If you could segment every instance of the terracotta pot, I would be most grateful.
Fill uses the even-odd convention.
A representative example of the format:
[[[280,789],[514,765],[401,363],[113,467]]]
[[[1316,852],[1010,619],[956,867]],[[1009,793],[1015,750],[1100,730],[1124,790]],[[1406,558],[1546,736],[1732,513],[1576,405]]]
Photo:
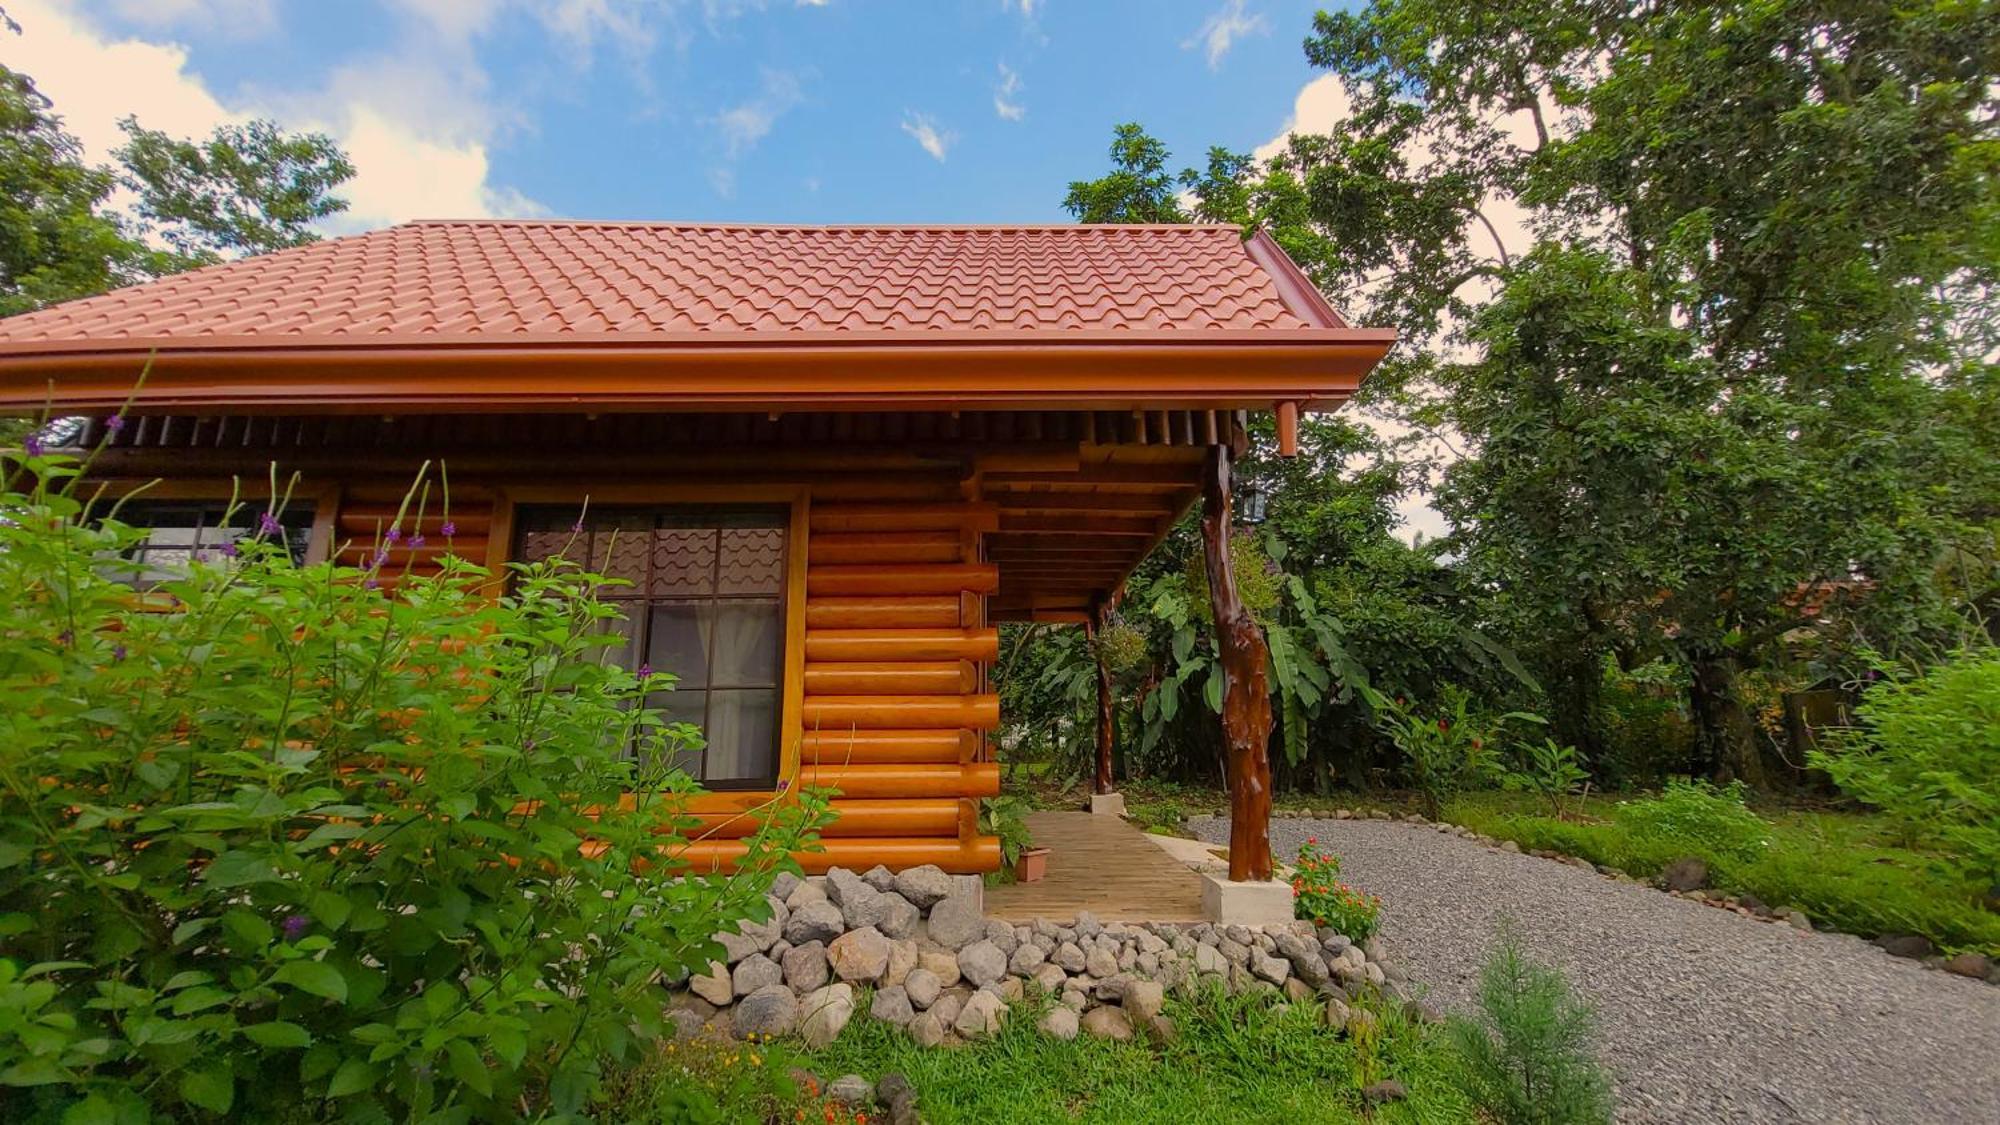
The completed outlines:
[[[1023,850],[1019,855],[1014,866],[1016,882],[1030,882],[1037,881],[1045,877],[1050,849],[1046,847],[1030,847]]]

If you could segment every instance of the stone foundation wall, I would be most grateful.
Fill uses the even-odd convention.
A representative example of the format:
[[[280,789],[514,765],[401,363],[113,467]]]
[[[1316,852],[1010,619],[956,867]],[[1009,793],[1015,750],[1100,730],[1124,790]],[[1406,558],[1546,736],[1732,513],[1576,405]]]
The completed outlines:
[[[727,956],[677,990],[671,1013],[684,1034],[711,1027],[740,1037],[797,1034],[813,1047],[832,1041],[853,1016],[865,989],[872,991],[868,1015],[903,1027],[919,1044],[934,1045],[991,1034],[1031,989],[1055,999],[1040,1024],[1046,1033],[1067,1039],[1083,1031],[1120,1040],[1140,1033],[1170,1038],[1174,1030],[1161,1008],[1167,992],[1211,983],[1234,993],[1264,992],[1275,1002],[1324,1004],[1328,1022],[1339,1027],[1370,1014],[1348,1007],[1360,997],[1407,1000],[1399,972],[1383,963],[1377,947],[1301,921],[1262,929],[1205,924],[1101,923],[1086,911],[1063,923],[1040,919],[1021,925],[983,916],[979,888],[932,866],[895,873],[879,866],[861,875],[836,867],[823,877],[782,876],[773,889],[771,919],[716,936]]]

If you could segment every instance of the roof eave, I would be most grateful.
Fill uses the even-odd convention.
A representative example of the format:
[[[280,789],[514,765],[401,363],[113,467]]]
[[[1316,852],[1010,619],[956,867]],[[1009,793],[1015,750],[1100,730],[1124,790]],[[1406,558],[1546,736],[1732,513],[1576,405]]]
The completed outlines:
[[[676,338],[576,337],[442,340],[436,337],[239,338],[87,340],[0,346],[0,412],[105,410],[118,408],[347,411],[407,408],[441,412],[536,409],[995,409],[1254,408],[1285,400],[1330,408],[1351,395],[1396,339],[1393,330],[1345,328],[1137,333],[1119,331],[786,333],[782,340],[751,341],[714,334],[685,334]]]

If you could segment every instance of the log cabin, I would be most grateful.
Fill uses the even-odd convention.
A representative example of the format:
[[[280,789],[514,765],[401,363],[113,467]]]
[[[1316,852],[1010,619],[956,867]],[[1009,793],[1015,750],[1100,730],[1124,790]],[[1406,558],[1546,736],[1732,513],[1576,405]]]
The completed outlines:
[[[423,571],[449,551],[489,566],[580,548],[593,568],[626,580],[623,658],[679,677],[655,703],[704,729],[706,748],[681,764],[707,788],[695,809],[714,834],[690,847],[690,860],[727,864],[746,809],[803,785],[832,788],[835,817],[807,868],[934,865],[965,874],[999,867],[999,841],[979,831],[978,801],[1000,789],[991,732],[1001,719],[989,676],[1001,621],[1096,622],[1137,563],[1200,501],[1227,686],[1224,717],[1239,838],[1232,842],[1232,878],[1269,878],[1269,716],[1263,640],[1228,574],[1229,472],[1252,411],[1274,411],[1281,453],[1295,445],[1299,412],[1339,407],[1390,347],[1393,332],[1348,325],[1269,236],[1223,225],[803,227],[561,221],[425,221],[245,258],[0,320],[0,411],[83,418],[76,443],[98,448],[90,473],[117,488],[158,481],[125,518],[148,529],[141,552],[162,570],[239,531],[217,525],[236,481],[251,495],[273,466],[302,480],[285,520],[297,559],[356,563],[375,549],[413,474],[424,462],[449,466],[452,536],[437,512],[405,530],[392,565]]]

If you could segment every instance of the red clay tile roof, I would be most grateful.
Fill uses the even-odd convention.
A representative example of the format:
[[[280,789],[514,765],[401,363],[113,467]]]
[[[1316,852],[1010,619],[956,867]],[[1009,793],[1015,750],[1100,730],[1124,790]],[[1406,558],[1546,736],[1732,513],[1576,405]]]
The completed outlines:
[[[393,336],[490,339],[494,337],[917,331],[1166,331],[1327,329],[1346,327],[1268,240],[1246,240],[1231,226],[805,227],[522,221],[425,221],[227,263],[0,320],[0,346],[74,341],[223,339],[268,341]]]
[[[1349,327],[1270,238],[1225,226],[797,227],[496,220],[420,222],[228,263],[0,320],[0,411],[114,408],[136,392],[139,407],[359,409],[731,409],[756,408],[1255,409],[1280,401],[1331,407],[1350,395],[1395,339],[1391,331]]]

